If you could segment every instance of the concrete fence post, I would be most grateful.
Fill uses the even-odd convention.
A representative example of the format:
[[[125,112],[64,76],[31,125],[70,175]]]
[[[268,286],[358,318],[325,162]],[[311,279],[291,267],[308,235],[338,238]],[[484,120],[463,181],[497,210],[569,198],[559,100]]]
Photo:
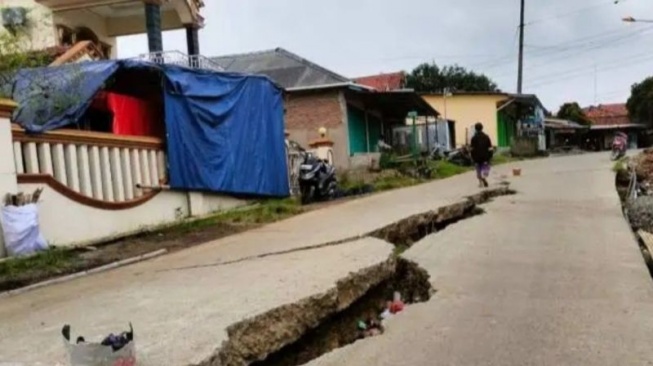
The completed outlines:
[[[0,198],[2,202],[0,206],[4,206],[4,198],[7,193],[16,194],[18,190],[17,178],[14,157],[14,147],[12,139],[11,124],[6,111],[0,103],[0,158],[0,185]],[[2,231],[1,219],[0,221],[0,258],[5,257],[6,253]]]

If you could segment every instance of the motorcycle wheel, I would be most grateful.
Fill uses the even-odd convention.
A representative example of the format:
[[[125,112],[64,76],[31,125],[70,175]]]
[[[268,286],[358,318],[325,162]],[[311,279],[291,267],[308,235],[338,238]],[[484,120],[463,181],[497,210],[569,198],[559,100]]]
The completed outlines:
[[[312,185],[304,185],[300,187],[300,193],[301,203],[302,205],[306,205],[312,202],[313,198],[314,188]]]
[[[328,200],[332,200],[336,198],[337,188],[337,184],[335,181],[331,181],[333,182],[330,182],[328,188],[327,187],[326,198]]]

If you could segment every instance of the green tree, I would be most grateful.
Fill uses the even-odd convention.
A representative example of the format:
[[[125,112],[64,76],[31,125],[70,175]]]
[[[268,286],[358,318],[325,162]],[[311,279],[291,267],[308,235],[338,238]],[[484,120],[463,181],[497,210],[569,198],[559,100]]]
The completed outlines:
[[[590,125],[591,121],[577,102],[571,102],[567,103],[564,103],[556,114],[557,118],[563,119],[575,122],[585,125]]]
[[[479,74],[457,65],[445,66],[441,68],[435,64],[424,63],[416,67],[412,72],[407,75],[407,86],[419,92],[442,92],[447,88],[452,91],[485,92],[495,92],[499,91],[497,84],[484,74]]]
[[[627,102],[627,107],[630,118],[633,122],[645,124],[648,126],[653,126],[653,77],[649,77],[639,83],[634,84],[631,88],[631,95]]]
[[[30,111],[41,118],[34,119],[47,122],[49,116],[59,115],[77,103],[81,96],[85,76],[79,70],[76,64],[62,66],[61,68],[45,74],[33,74],[38,75],[30,78],[29,74],[24,74],[21,79],[21,87],[16,87],[16,73],[22,69],[47,66],[54,60],[55,55],[47,50],[34,50],[32,39],[33,29],[37,22],[28,16],[27,21],[24,25],[13,27],[7,30],[0,29],[0,98],[16,99],[22,106],[28,106]]]
[[[38,51],[32,50],[31,27],[30,21],[26,25],[5,30],[0,29],[0,98],[10,98],[14,73],[18,70],[22,68],[38,67],[47,65],[51,61],[51,56],[45,51]]]

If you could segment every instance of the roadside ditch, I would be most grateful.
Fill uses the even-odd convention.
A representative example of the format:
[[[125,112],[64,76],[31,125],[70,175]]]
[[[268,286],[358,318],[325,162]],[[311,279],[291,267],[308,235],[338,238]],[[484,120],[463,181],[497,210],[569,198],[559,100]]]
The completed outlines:
[[[378,318],[395,292],[399,292],[405,305],[428,301],[435,292],[427,272],[416,264],[401,257],[401,253],[425,237],[463,220],[484,213],[478,205],[486,203],[495,197],[517,193],[506,186],[497,189],[487,190],[456,203],[398,221],[364,236],[383,240],[394,245],[396,250],[386,261],[353,273],[341,280],[329,291],[306,298],[294,303],[281,306],[254,317],[231,325],[227,330],[228,338],[212,356],[196,366],[239,366],[243,365],[272,366],[280,365],[289,366],[302,365],[331,351],[352,344],[363,337],[357,326],[361,320]],[[332,245],[344,245],[358,238]]]
[[[631,164],[627,161],[621,161],[615,164],[615,185],[621,204],[625,220],[630,225],[643,257],[645,263],[652,278],[653,278],[653,258],[651,254],[653,247],[653,197],[649,191],[648,182],[641,180],[646,180],[645,176],[648,171],[653,172],[646,164],[646,155],[641,159],[637,159]],[[651,152],[644,152],[644,154],[649,154]],[[641,164],[643,159],[645,164]]]

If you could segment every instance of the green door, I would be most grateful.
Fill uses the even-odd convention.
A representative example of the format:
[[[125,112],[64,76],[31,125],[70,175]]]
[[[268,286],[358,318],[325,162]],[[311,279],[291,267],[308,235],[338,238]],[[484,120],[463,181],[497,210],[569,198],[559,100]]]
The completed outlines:
[[[348,122],[349,144],[350,156],[359,153],[365,153],[367,150],[365,116],[364,112],[351,106],[347,106],[348,116]]]
[[[378,152],[378,143],[382,132],[381,125],[381,119],[371,114],[368,114],[369,130],[369,144],[370,152]]]
[[[515,123],[508,118],[505,114],[501,112],[497,112],[497,143],[499,147],[509,147],[514,137],[515,133]]]

